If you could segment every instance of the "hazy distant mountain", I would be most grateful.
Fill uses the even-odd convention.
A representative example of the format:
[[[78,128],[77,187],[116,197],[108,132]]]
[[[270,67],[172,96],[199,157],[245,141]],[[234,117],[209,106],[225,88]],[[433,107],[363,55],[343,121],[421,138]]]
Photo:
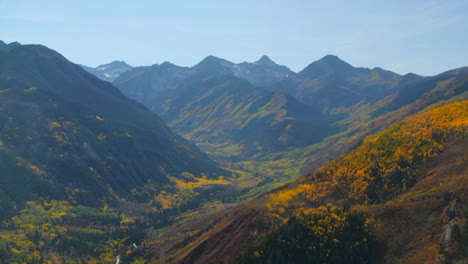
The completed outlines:
[[[114,82],[126,95],[143,103],[163,118],[173,129],[192,141],[200,144],[204,150],[228,157],[245,157],[251,155],[285,150],[310,144],[319,140],[333,131],[326,123],[325,119],[316,108],[302,104],[293,98],[284,94],[270,92],[256,87],[253,83],[264,85],[295,74],[285,67],[277,65],[264,55],[258,62],[235,64],[226,60],[212,56],[208,56],[192,68],[176,66],[167,62],[160,65],[136,68],[120,76]],[[228,145],[233,146],[224,149]]]
[[[264,55],[257,61],[253,63],[244,62],[233,66],[233,70],[236,76],[247,80],[256,86],[261,87],[267,87],[285,78],[292,78],[297,74],[295,73],[285,66],[279,65],[272,61],[268,56]]]
[[[167,89],[172,89],[178,86],[182,80],[196,74],[205,78],[222,75],[231,75],[248,80],[253,85],[274,92],[286,93],[305,104],[321,108],[325,112],[333,114],[346,113],[346,108],[356,104],[363,100],[367,101],[378,100],[396,91],[407,82],[422,78],[414,73],[407,76],[401,76],[395,73],[378,68],[371,69],[353,67],[336,56],[328,55],[317,61],[312,63],[300,72],[296,73],[284,66],[275,63],[265,55],[257,61],[252,63],[245,62],[237,64],[210,55],[193,67],[180,67],[173,65],[175,73],[163,74],[159,66],[155,65],[148,67],[140,67],[124,74],[115,80],[115,84],[127,95],[139,101],[143,102],[149,98],[153,98],[157,92]]]
[[[156,64],[152,66],[138,67],[119,76],[114,82],[125,94],[141,102],[149,99],[155,97],[157,93],[161,91],[175,88],[185,79],[195,75],[199,78],[206,78],[224,75],[233,75],[237,77],[245,79],[255,86],[262,87],[273,84],[287,77],[291,77],[296,74],[286,67],[276,64],[265,55],[258,61],[251,63],[245,62],[237,64],[231,62],[214,56],[208,56],[196,65],[192,67],[180,67],[168,62],[165,62],[159,65]]]
[[[307,129],[299,124],[294,133],[274,132],[270,125],[279,123],[273,121],[265,123],[252,122],[247,133],[243,134],[235,126],[243,126],[241,120],[256,120],[262,109],[272,96],[284,98],[291,105],[296,109],[307,109],[306,105],[327,114],[336,115],[335,120],[346,117],[351,111],[346,109],[356,104],[378,100],[396,91],[405,84],[415,81],[421,77],[414,75],[403,77],[391,72],[379,69],[356,68],[335,56],[329,55],[311,64],[299,73],[295,73],[286,67],[276,64],[267,56],[261,57],[258,61],[251,63],[246,62],[237,64],[214,56],[209,56],[193,67],[181,67],[168,63],[146,67],[139,67],[123,74],[114,81],[124,94],[142,103],[163,117],[173,129],[198,143],[210,144],[230,141],[233,145],[242,144],[242,151],[236,150],[231,153],[244,151],[251,153],[254,148],[261,154],[305,145],[317,140],[321,137],[311,136],[306,140],[307,135],[327,135],[331,130],[324,129],[322,134],[311,131],[312,123],[318,122],[317,115],[302,115],[300,119],[295,117],[299,112],[292,112],[279,106],[276,111],[288,113],[280,115],[289,120],[282,129],[294,127],[290,122],[307,123]],[[242,113],[246,116],[233,115],[232,111],[242,109],[246,107]],[[236,78],[244,79],[248,82],[232,81]],[[304,137],[300,136],[298,126],[302,128]],[[323,118],[320,122],[314,129],[323,126]],[[251,150],[245,151],[246,146]],[[262,138],[262,134],[269,135]],[[284,141],[284,137],[291,140]],[[259,140],[265,143],[258,144]],[[301,104],[292,98],[299,100]]]
[[[156,194],[160,191],[175,184],[168,178],[188,171],[196,177],[203,175],[214,177],[227,174],[224,170],[220,169],[197,148],[170,130],[161,119],[142,105],[124,96],[116,87],[91,75],[80,67],[70,62],[56,52],[40,45],[25,45],[10,49],[3,49],[0,53],[0,155],[0,198],[2,207],[7,207],[13,203],[35,199],[41,196],[59,200],[70,199],[70,192],[73,191],[76,202],[84,204],[98,204],[104,199],[126,198],[135,200],[135,190],[147,190]]]
[[[17,42],[12,42],[8,44],[7,44],[4,42],[0,40],[0,50],[3,49],[10,49],[20,46],[21,44]]]
[[[255,88],[247,81],[231,75],[225,75],[207,79],[195,77],[188,79],[176,89],[160,92],[153,102],[148,103],[173,129],[192,141],[200,144],[205,150],[227,157],[244,157],[261,153],[268,153],[287,150],[293,147],[305,146],[318,141],[336,130],[331,128],[319,110],[301,103],[289,96],[279,93],[274,93]]]
[[[168,62],[165,62],[159,65],[157,64],[151,66],[137,67],[129,71],[124,73],[115,80],[114,83],[127,96],[141,102],[147,106],[152,106],[151,104],[154,100],[159,92],[176,88],[180,83],[183,80],[190,76],[194,72],[190,68],[177,66]]]
[[[346,113],[346,108],[356,104],[362,101],[370,101],[380,99],[398,90],[403,77],[398,74],[378,68],[371,69],[365,68],[356,68],[345,62],[336,56],[328,55],[321,59],[312,63],[296,75],[291,78],[286,78],[270,86],[264,87],[269,90],[287,93],[305,104],[314,105],[320,107],[323,111],[334,114]]]
[[[111,82],[113,81],[119,76],[123,73],[133,69],[133,67],[127,64],[123,61],[113,61],[113,62],[106,64],[100,65],[95,68],[90,67],[82,65],[79,65],[89,72],[95,76],[103,80]]]

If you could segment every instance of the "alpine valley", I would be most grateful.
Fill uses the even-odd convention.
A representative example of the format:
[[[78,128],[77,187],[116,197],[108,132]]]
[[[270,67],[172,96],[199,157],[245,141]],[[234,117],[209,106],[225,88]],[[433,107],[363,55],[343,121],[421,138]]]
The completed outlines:
[[[468,257],[468,67],[452,69],[434,76],[422,76],[412,73],[401,75],[384,69],[355,67],[333,55],[326,55],[297,73],[265,56],[254,62],[235,63],[210,55],[192,67],[181,67],[168,62],[146,66],[132,67],[122,61],[115,61],[95,68],[74,64],[55,51],[41,45],[0,42],[0,263],[353,263],[465,263]]]

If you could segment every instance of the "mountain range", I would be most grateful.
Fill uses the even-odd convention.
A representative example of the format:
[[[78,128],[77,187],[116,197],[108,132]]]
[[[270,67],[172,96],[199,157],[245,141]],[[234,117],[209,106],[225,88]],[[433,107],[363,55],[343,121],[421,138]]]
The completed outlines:
[[[305,104],[318,107],[323,111],[334,113],[339,113],[341,108],[355,104],[363,100],[379,99],[398,90],[398,87],[421,77],[412,73],[402,77],[395,73],[378,68],[371,69],[354,67],[333,55],[328,55],[309,65],[297,74],[285,66],[278,65],[265,55],[257,61],[252,63],[245,62],[237,64],[210,55],[193,67],[180,67],[167,62],[160,65],[154,65],[150,67],[139,67],[132,72],[128,72],[115,80],[115,84],[126,94],[140,101],[153,100],[158,92],[174,88],[178,86],[180,82],[189,77],[194,76],[205,78],[216,75],[233,75],[239,78],[249,81],[252,85],[269,91],[285,93]],[[166,86],[161,79],[166,79]]]
[[[468,67],[453,69],[435,76],[401,75],[379,68],[372,69],[355,67],[333,55],[327,55],[296,73],[264,56],[254,62],[233,63],[210,55],[192,67],[181,67],[168,62],[147,66],[133,67],[118,61],[92,68],[75,64],[53,50],[39,45],[0,42],[0,211],[0,263],[240,263],[442,263],[462,263],[466,258],[468,233],[466,216],[468,109]]]
[[[335,56],[329,55],[311,64],[298,74],[285,67],[277,64],[266,56],[253,63],[246,62],[237,64],[210,55],[193,67],[179,67],[168,62],[148,67],[138,67],[119,76],[113,83],[126,95],[142,103],[159,115],[177,132],[196,143],[204,150],[222,158],[247,159],[270,153],[285,151],[294,147],[303,147],[319,141],[342,128],[329,126],[332,122],[346,117],[346,108],[361,103],[378,100],[396,91],[401,87],[421,77],[416,75],[412,78],[400,76],[394,73],[380,69],[355,68]]]

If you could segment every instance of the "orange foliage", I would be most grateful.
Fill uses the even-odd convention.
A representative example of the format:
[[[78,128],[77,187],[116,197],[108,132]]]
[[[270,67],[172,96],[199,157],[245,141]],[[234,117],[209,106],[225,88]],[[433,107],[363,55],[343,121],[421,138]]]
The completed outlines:
[[[326,164],[290,187],[268,195],[269,202],[267,206],[270,210],[281,214],[288,206],[297,208],[306,204],[328,201],[342,201],[365,204],[384,201],[400,193],[410,187],[416,182],[420,166],[443,151],[444,143],[450,140],[454,140],[468,136],[468,101],[454,103],[413,116],[400,123],[395,125],[383,133],[369,139],[356,149],[348,154]]]

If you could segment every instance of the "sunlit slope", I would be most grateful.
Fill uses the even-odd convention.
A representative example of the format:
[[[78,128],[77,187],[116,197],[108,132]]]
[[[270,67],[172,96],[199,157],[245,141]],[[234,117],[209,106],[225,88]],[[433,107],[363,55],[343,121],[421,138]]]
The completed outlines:
[[[300,263],[304,259],[324,263],[335,263],[345,261],[349,263],[375,263],[381,261],[409,261],[406,263],[425,263],[430,259],[443,258],[451,260],[463,258],[464,231],[466,220],[466,189],[468,185],[467,172],[468,100],[446,105],[409,117],[380,134],[369,139],[350,153],[328,163],[302,179],[266,194],[256,199],[237,212],[228,216],[210,230],[201,233],[199,237],[161,260],[176,263],[216,263],[220,262],[245,263]],[[458,235],[446,235],[452,231]]]
[[[445,72],[435,76],[414,80],[403,87],[398,91],[380,100],[366,103],[359,103],[352,107],[345,110],[350,114],[346,118],[335,123],[334,126],[341,128],[341,132],[334,135],[326,139],[320,143],[301,150],[305,159],[304,165],[302,169],[303,173],[309,173],[323,164],[328,161],[346,153],[363,142],[365,138],[371,135],[382,132],[394,124],[401,121],[408,116],[415,114],[429,106],[435,107],[458,101],[468,100],[468,68],[465,67]]]
[[[284,94],[267,92],[256,88],[246,81],[233,76],[223,76],[204,80],[192,79],[176,89],[161,94],[155,102],[155,109],[168,124],[172,128],[185,137],[195,142],[204,149],[218,156],[229,158],[242,159],[256,155],[260,155],[278,151],[284,151],[295,147],[308,145],[318,141],[336,130],[327,125],[326,119],[317,109],[307,106]]]

